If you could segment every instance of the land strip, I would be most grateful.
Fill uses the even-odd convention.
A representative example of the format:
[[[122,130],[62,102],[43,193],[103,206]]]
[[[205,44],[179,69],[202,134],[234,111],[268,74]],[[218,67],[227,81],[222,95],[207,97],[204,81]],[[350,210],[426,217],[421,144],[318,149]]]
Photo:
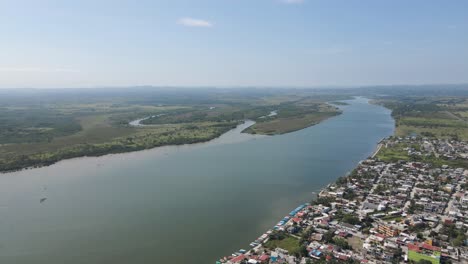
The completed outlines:
[[[64,159],[86,156],[98,156],[108,154],[142,150],[167,145],[188,144],[209,141],[228,131],[248,118],[258,123],[246,132],[269,135],[286,133],[307,127],[340,113],[337,108],[327,104],[328,100],[347,99],[342,96],[328,96],[312,95],[308,93],[262,92],[253,93],[233,91],[187,92],[145,91],[137,94],[127,91],[119,91],[120,95],[97,90],[78,94],[68,92],[50,95],[44,91],[45,95],[37,101],[35,92],[29,96],[14,94],[0,98],[0,171],[4,172],[33,167],[47,166]],[[129,125],[131,121],[143,118],[141,126]],[[276,110],[277,114],[269,115]]]

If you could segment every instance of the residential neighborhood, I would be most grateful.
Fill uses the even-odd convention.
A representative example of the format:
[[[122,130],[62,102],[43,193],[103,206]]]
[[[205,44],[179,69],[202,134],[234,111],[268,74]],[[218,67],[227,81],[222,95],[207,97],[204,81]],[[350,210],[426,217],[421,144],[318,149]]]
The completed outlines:
[[[468,263],[468,196],[466,179],[468,175],[467,163],[468,143],[461,141],[412,137],[401,138],[391,137],[381,142],[377,154],[363,161],[348,175],[339,179],[322,190],[313,201],[301,205],[292,211],[273,227],[251,243],[249,251],[242,249],[216,262],[225,264],[245,263],[343,263]]]

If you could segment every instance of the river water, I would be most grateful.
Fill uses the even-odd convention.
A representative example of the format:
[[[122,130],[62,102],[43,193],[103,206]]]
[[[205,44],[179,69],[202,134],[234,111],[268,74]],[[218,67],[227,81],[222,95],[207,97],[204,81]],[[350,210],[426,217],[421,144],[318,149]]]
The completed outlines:
[[[0,263],[29,264],[82,264],[111,263],[115,264],[164,263],[210,263],[241,248],[248,248],[248,244],[277,222],[300,203],[309,201],[318,190],[351,170],[358,162],[371,154],[381,139],[392,134],[394,125],[389,110],[369,103],[364,98],[358,98],[341,107],[343,114],[327,120],[315,126],[285,135],[269,137],[240,134],[241,127],[211,142],[186,146],[173,146],[138,152],[92,158],[82,158],[63,161],[52,166],[0,175]]]

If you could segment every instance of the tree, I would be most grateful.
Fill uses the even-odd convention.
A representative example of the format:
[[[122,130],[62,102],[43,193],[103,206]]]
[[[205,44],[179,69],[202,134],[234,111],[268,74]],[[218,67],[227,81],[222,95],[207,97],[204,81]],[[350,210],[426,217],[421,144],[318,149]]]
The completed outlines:
[[[418,232],[417,235],[418,240],[419,239],[423,239],[424,237],[422,233]]]
[[[453,240],[453,245],[456,246],[460,246],[464,245],[465,238],[465,234],[461,233]]]
[[[420,260],[416,263],[419,264],[432,264],[432,262],[431,261],[422,259],[423,260]]]
[[[355,225],[359,223],[360,223],[359,218],[351,214],[345,214],[342,220],[344,222],[350,224]]]
[[[338,246],[343,249],[351,249],[350,245],[348,243],[345,239],[339,238],[335,238],[334,241],[334,243]]]
[[[308,256],[308,254],[307,247],[304,245],[303,244],[300,248],[299,252],[300,254],[300,256],[304,257]]]
[[[323,238],[325,242],[329,243],[333,242],[334,232],[332,231],[328,231],[328,232],[324,234]]]

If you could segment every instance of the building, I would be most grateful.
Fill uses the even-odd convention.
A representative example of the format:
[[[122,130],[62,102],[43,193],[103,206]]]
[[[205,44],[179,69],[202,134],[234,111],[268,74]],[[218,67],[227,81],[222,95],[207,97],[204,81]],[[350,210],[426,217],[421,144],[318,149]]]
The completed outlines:
[[[393,237],[398,236],[399,232],[400,234],[399,230],[396,229],[388,225],[386,225],[380,224],[378,227],[378,232],[381,234],[385,235],[387,237]]]

